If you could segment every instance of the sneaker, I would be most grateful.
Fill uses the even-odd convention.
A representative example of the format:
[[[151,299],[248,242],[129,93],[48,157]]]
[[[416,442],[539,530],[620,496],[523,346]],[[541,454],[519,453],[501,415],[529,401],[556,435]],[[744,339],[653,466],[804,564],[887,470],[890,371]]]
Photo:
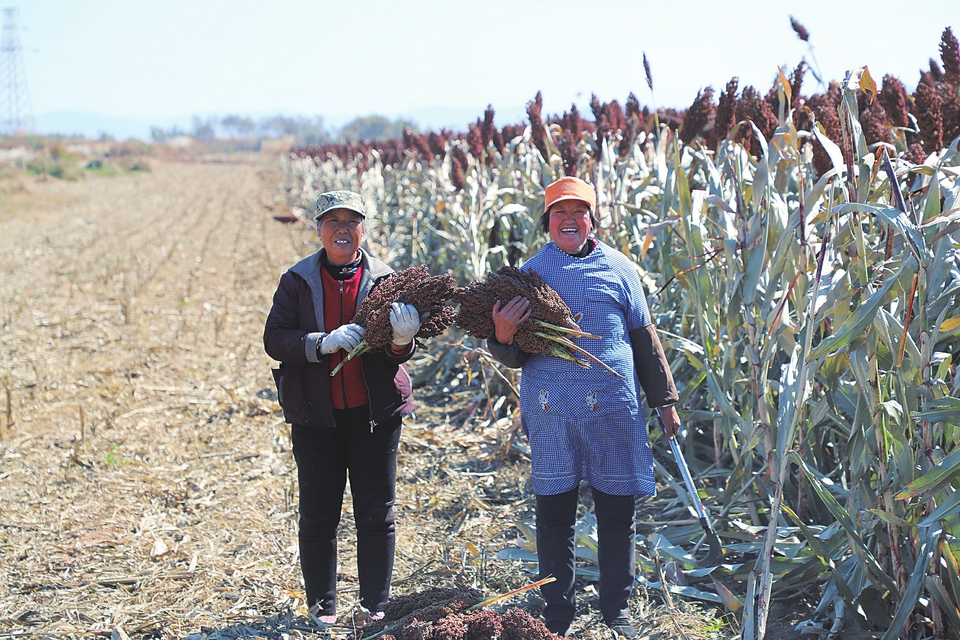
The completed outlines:
[[[321,609],[321,604],[318,602],[308,608],[308,615],[317,625],[322,626],[332,625],[336,623],[337,617],[335,614],[328,614],[320,615]]]
[[[558,622],[552,622],[548,623],[545,623],[545,625],[550,632],[558,636],[562,637],[566,637],[570,626],[568,623]]]
[[[316,622],[318,627],[326,627],[332,624],[337,624],[337,616],[321,616],[315,615],[311,613],[310,616]]]
[[[354,614],[353,619],[354,624],[358,627],[363,627],[375,622],[382,620],[385,616],[385,612],[381,611],[372,612],[361,606],[358,611]]]
[[[620,636],[631,639],[637,637],[637,632],[635,628],[626,617],[620,617],[605,623],[609,628]]]

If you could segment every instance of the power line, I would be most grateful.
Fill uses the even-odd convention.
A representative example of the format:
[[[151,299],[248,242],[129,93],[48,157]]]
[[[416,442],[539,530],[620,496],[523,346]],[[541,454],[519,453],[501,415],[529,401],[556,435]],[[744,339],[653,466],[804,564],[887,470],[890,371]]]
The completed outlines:
[[[14,135],[33,131],[34,125],[21,47],[18,34],[17,24],[18,8],[3,8],[4,19],[2,37],[0,41],[0,133]]]

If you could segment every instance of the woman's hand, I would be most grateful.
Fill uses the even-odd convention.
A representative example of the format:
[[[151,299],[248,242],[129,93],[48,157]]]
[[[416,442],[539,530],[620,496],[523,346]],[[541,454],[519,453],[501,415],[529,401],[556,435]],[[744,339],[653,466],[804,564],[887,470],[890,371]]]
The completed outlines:
[[[680,419],[675,407],[676,406],[671,405],[667,406],[661,407],[658,410],[661,424],[665,435],[669,438],[676,438],[680,427]]]
[[[395,302],[391,306],[390,320],[392,328],[392,344],[399,347],[409,345],[413,340],[420,328],[420,318],[419,313],[413,305]]]
[[[341,349],[348,352],[352,351],[362,340],[365,330],[362,326],[352,323],[350,324],[342,325],[323,337],[320,346],[320,352],[323,354],[332,354]]]
[[[529,301],[526,297],[517,296],[501,308],[501,301],[497,301],[493,308],[492,313],[495,329],[496,340],[502,344],[507,345],[513,344],[514,338],[520,324],[528,318],[532,312]]]

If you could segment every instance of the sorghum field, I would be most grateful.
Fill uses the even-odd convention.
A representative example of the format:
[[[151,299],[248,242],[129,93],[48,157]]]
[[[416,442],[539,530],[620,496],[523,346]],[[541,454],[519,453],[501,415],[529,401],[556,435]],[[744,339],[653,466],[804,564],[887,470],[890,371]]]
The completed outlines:
[[[0,222],[0,323],[0,425],[0,638],[26,638],[349,637],[356,582],[350,517],[342,523],[342,624],[322,632],[312,629],[303,607],[296,543],[296,478],[287,425],[283,423],[261,341],[262,326],[280,272],[319,245],[305,224],[283,224],[273,219],[283,202],[275,157],[231,157],[188,163],[150,161],[153,171],[68,181],[25,177],[3,182]],[[494,556],[523,556],[532,515],[523,440],[509,447],[514,424],[476,406],[484,391],[453,379],[449,386],[424,386],[416,392],[417,410],[406,426],[401,452],[398,510],[399,541],[394,596],[419,593],[435,587],[472,588],[493,596],[532,582],[531,564]],[[649,637],[673,637],[677,624],[692,638],[731,637],[715,620],[722,612],[677,598],[669,609],[655,591],[638,589],[635,612]],[[589,587],[575,628],[584,639],[611,637],[589,606]],[[533,591],[494,606],[539,611]],[[416,360],[413,371],[428,370],[429,359]]]
[[[537,229],[545,185],[566,174],[585,178],[598,189],[599,237],[632,257],[643,277],[681,395],[680,413],[687,427],[685,454],[703,484],[698,490],[717,522],[724,548],[723,563],[699,569],[687,551],[702,539],[700,528],[684,518],[688,494],[672,480],[670,453],[655,433],[652,441],[665,485],[660,521],[676,525],[646,532],[646,564],[673,562],[678,573],[658,575],[658,586],[701,601],[719,603],[738,618],[743,638],[771,637],[775,603],[811,600],[816,608],[798,630],[813,634],[900,638],[956,637],[960,632],[960,496],[955,487],[960,468],[960,378],[956,377],[960,234],[960,45],[949,26],[912,93],[900,79],[857,66],[835,81],[824,80],[806,57],[793,69],[780,69],[766,92],[732,78],[719,93],[706,86],[688,109],[651,109],[630,93],[624,104],[591,98],[591,121],[574,106],[562,115],[544,115],[540,93],[527,104],[527,123],[497,127],[492,107],[464,132],[407,132],[403,140],[303,148],[280,158],[289,210],[307,213],[317,192],[337,187],[358,190],[379,207],[371,235],[397,267],[428,263],[433,273],[452,273],[462,286],[506,265],[518,266],[545,241]],[[495,416],[511,417],[513,389],[481,366]],[[654,68],[642,57],[647,88],[654,89]],[[797,37],[808,41],[807,29],[792,19]],[[437,380],[450,373],[438,365]]]
[[[591,100],[592,121],[577,110],[544,115],[540,93],[528,103],[526,122],[498,127],[492,107],[464,132],[407,132],[401,140],[296,148],[278,158],[195,156],[191,162],[157,162],[153,170],[69,182],[20,178],[3,189],[2,238],[3,495],[0,618],[10,634],[292,636],[315,632],[299,601],[292,460],[258,337],[279,272],[317,246],[309,222],[317,193],[341,187],[361,192],[371,208],[367,236],[371,249],[397,269],[423,265],[463,287],[507,265],[519,266],[546,241],[537,228],[545,186],[562,175],[580,175],[598,189],[599,238],[631,256],[641,273],[680,393],[685,453],[723,546],[722,561],[700,568],[703,537],[670,451],[656,431],[650,433],[661,492],[640,502],[635,618],[644,637],[788,638],[801,635],[919,639],[960,637],[960,379],[955,372],[960,350],[960,45],[949,26],[911,94],[901,80],[860,66],[829,82],[805,58],[792,70],[780,70],[766,92],[731,79],[721,92],[706,86],[687,110],[644,107],[632,92],[623,104]],[[530,584],[535,558],[525,442],[517,432],[517,373],[492,365],[480,340],[453,327],[429,342],[413,364],[419,406],[404,435],[399,515],[398,612],[436,596],[433,586],[496,595]],[[580,639],[607,634],[590,607],[596,573],[595,521],[586,502],[577,521],[581,611],[572,631]],[[383,638],[472,638],[455,613],[439,622],[388,629]],[[496,604],[494,615],[528,624],[539,610],[535,591]],[[348,521],[344,526],[343,583],[352,578]],[[345,638],[355,631],[346,622],[319,634]],[[644,55],[644,79],[652,91],[655,75]],[[798,38],[810,35],[793,20]]]

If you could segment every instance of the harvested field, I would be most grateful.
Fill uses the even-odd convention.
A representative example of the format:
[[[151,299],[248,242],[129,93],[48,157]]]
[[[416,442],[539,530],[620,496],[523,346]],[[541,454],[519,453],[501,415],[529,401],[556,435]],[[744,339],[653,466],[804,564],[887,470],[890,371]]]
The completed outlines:
[[[356,596],[351,517],[342,520],[341,625],[317,631],[303,609],[296,539],[296,476],[287,427],[283,422],[260,336],[280,272],[317,246],[313,232],[301,224],[282,224],[274,219],[282,200],[271,158],[233,156],[220,162],[151,162],[152,172],[92,177],[76,182],[19,178],[17,184],[0,183],[0,495],[0,638],[351,637],[350,612]],[[519,587],[535,579],[520,564],[485,557],[523,542],[518,524],[533,522],[526,457],[505,447],[509,425],[469,422],[465,411],[479,390],[418,389],[416,414],[407,422],[401,448],[395,597],[416,594],[435,587],[475,589],[487,596]],[[705,612],[676,598],[668,610],[657,594],[639,591],[632,604],[644,638],[679,637],[678,626],[691,638],[732,636]],[[573,631],[578,638],[612,638],[591,607],[592,588],[586,585]],[[540,605],[535,591],[491,607],[499,612],[518,605],[536,616]]]

